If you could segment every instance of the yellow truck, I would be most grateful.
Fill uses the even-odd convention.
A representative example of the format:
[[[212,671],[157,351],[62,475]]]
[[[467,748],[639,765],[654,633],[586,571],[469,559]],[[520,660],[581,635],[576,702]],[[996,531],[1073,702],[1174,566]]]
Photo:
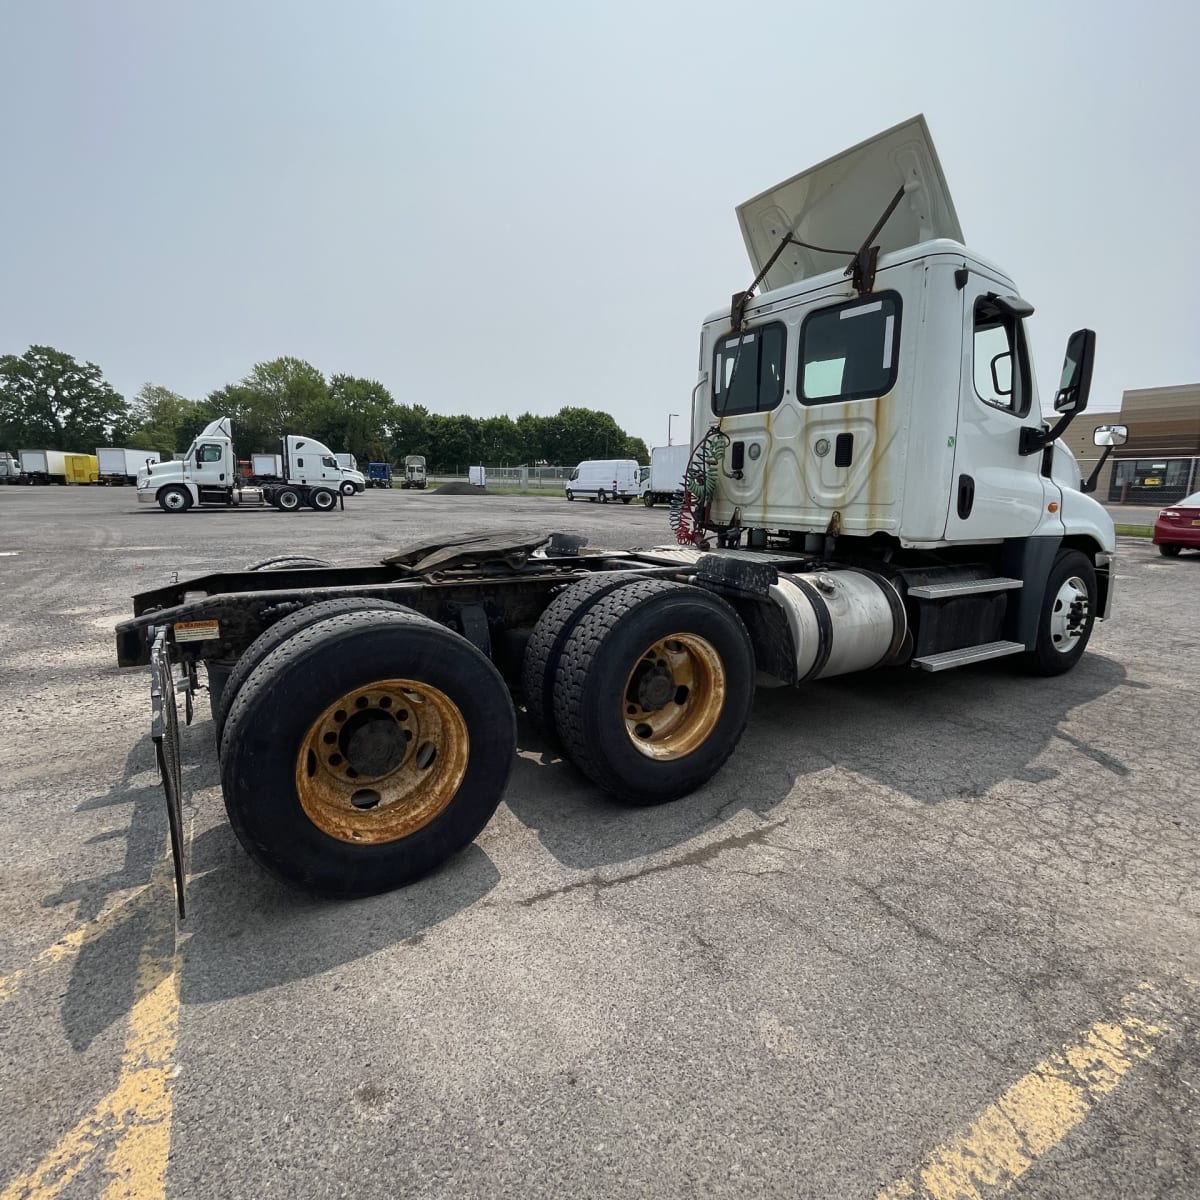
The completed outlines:
[[[81,453],[68,453],[64,455],[65,479],[67,484],[95,484],[98,479],[98,461],[96,455]]]

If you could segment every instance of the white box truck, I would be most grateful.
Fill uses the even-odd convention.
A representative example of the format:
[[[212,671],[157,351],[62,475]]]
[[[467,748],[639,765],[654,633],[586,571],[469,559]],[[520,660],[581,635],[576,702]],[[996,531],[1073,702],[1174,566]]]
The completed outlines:
[[[573,501],[577,496],[593,502],[607,503],[611,500],[619,500],[626,505],[642,495],[642,483],[641,470],[635,459],[606,459],[602,460],[587,460],[578,464],[564,484],[564,491],[567,501]]]
[[[51,450],[20,450],[19,454],[21,469],[25,482],[33,485],[66,484],[66,452]]]
[[[0,484],[15,484],[23,481],[20,460],[7,452],[0,452]]]
[[[643,492],[643,504],[649,508],[658,503],[670,503],[672,499],[683,494],[684,476],[691,453],[690,445],[682,444],[652,448],[649,476]]]
[[[97,482],[111,486],[136,485],[139,474],[145,472],[150,464],[159,462],[161,458],[159,452],[136,449],[107,447],[100,447],[95,450],[98,467],[97,472]]]
[[[143,591],[115,635],[120,666],[148,665],[169,719],[175,678],[194,691],[200,662],[207,668],[226,810],[247,853],[274,874],[321,895],[348,897],[400,886],[427,874],[475,839],[501,801],[516,751],[515,703],[586,777],[628,805],[671,802],[707,784],[736,750],[759,681],[798,687],[850,672],[889,668],[934,673],[1008,655],[1031,675],[1060,676],[1081,661],[1096,622],[1113,612],[1115,529],[1060,435],[1088,404],[1096,336],[1085,328],[1070,335],[1045,421],[1024,326],[1034,308],[1003,269],[967,246],[924,120],[916,117],[761,194],[738,209],[754,282],[704,320],[689,440],[695,448],[673,545],[633,551],[581,547],[585,538],[534,530],[421,539],[380,560],[368,541],[359,567],[212,574]],[[181,788],[177,732],[161,734],[164,789],[177,828]],[[899,748],[919,774],[923,746]],[[1076,200],[1047,192],[1067,212]],[[1093,435],[1115,445],[1115,426]],[[1109,298],[1079,295],[1109,311]]]

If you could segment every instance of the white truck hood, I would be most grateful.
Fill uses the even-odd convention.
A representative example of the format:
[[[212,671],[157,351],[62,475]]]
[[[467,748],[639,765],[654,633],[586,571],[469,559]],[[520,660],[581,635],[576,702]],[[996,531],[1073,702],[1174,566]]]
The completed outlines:
[[[796,175],[738,206],[737,215],[753,270],[759,273],[787,234],[824,251],[788,245],[763,280],[762,290],[771,290],[848,265],[900,187],[909,185],[909,190],[874,241],[883,254],[941,237],[962,243],[964,237],[924,116],[920,114]]]

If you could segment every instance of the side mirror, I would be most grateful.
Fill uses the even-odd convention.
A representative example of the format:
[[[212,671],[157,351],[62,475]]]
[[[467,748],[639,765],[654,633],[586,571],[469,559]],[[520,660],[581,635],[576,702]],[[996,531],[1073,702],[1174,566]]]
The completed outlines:
[[[1114,447],[1124,445],[1128,439],[1128,430],[1126,425],[1102,425],[1094,428],[1093,439],[1094,444],[1098,447]]]
[[[1087,406],[1092,376],[1096,337],[1094,331],[1084,329],[1073,332],[1068,341],[1059,388],[1054,401],[1054,410],[1062,414],[1077,415],[1085,410]]]

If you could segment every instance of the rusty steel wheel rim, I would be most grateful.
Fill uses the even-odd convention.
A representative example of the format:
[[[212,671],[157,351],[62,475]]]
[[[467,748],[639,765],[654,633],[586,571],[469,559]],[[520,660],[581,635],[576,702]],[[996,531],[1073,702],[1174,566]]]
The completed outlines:
[[[714,730],[723,709],[727,688],[725,667],[715,648],[704,638],[690,633],[675,633],[657,640],[643,653],[628,676],[623,697],[625,728],[632,744],[642,754],[654,760],[674,760],[688,755],[704,743]]]
[[[430,823],[447,807],[463,782],[469,755],[469,733],[460,709],[448,696],[428,683],[404,679],[380,680],[346,693],[322,712],[309,728],[297,755],[295,774],[297,792],[304,812],[317,827],[333,838],[357,844],[381,844],[404,839]]]

